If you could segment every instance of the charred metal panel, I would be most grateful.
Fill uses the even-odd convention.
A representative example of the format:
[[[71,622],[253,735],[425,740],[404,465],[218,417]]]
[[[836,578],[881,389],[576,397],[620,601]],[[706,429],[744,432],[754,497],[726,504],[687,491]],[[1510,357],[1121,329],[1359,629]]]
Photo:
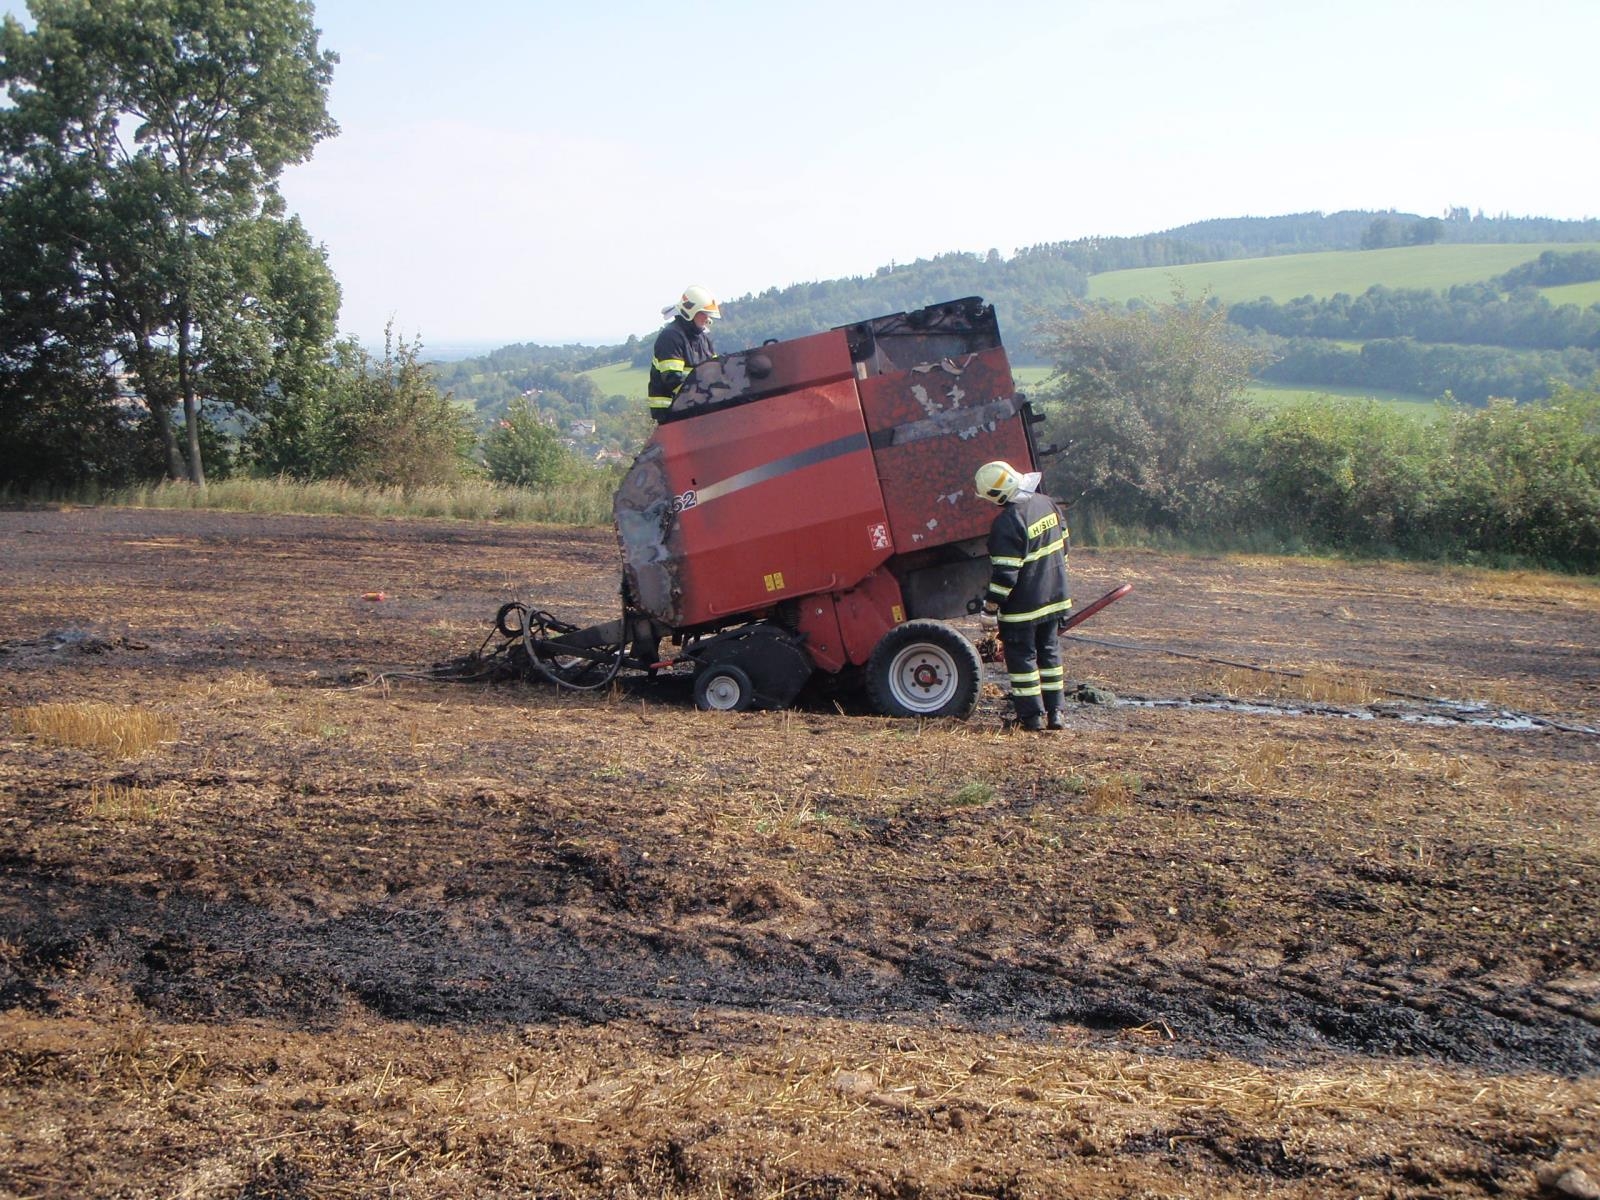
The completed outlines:
[[[958,617],[965,614],[968,601],[982,596],[989,580],[990,569],[986,538],[944,546],[925,565],[909,566],[909,560],[896,560],[891,565],[900,581],[908,619]],[[908,568],[902,569],[902,561],[906,562]]]
[[[835,330],[722,356],[697,366],[662,419],[674,421],[780,394],[850,378],[855,371],[845,333]]]
[[[1032,469],[1022,400],[1016,396],[1007,355],[999,347],[952,358],[938,359],[859,381],[864,417],[875,447],[875,462],[896,548],[903,554],[986,535],[996,513],[993,506],[973,493],[972,477],[979,464],[1002,458],[1024,471]]]
[[[636,458],[614,497],[613,512],[624,562],[624,590],[629,602],[674,628],[681,624],[681,586],[678,579],[684,551],[672,513],[676,494],[667,473],[667,449],[653,438]]]
[[[845,327],[859,378],[908,369],[945,358],[960,358],[1002,346],[994,309],[975,296],[903,313],[897,313]]]

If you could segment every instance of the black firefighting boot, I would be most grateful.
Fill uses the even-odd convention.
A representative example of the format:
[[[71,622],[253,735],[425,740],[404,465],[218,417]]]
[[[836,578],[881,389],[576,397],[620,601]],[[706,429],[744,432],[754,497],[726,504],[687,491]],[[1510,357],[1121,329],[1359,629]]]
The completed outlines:
[[[1040,703],[1037,697],[1020,697],[1012,696],[1012,704],[1015,712],[1014,727],[1030,732],[1042,732],[1045,727],[1045,716]]]

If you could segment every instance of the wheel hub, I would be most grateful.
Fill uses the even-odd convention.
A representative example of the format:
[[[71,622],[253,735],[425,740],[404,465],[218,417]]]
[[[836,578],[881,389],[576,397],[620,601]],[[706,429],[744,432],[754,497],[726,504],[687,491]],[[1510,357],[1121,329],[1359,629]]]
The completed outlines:
[[[715,679],[709,683],[706,689],[706,698],[713,708],[721,710],[731,709],[738,701],[742,691],[737,682],[724,676]]]

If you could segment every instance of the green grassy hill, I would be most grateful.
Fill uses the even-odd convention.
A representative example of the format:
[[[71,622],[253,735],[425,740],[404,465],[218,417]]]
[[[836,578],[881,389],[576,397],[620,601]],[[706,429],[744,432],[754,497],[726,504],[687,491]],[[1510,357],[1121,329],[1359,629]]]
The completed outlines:
[[[1446,289],[1457,284],[1485,281],[1551,250],[1563,253],[1600,249],[1600,244],[1561,244],[1482,245],[1450,244],[1369,251],[1337,251],[1213,262],[1180,267],[1132,269],[1095,275],[1089,280],[1090,299],[1121,302],[1138,297],[1160,303],[1170,300],[1176,283],[1193,299],[1207,290],[1226,303],[1268,297],[1281,303],[1306,295],[1324,297],[1343,292],[1355,296],[1378,284],[1393,288]],[[1575,298],[1557,299],[1557,292],[1600,296],[1600,283],[1548,289],[1553,303],[1583,303]]]
[[[580,373],[591,379],[605,396],[620,395],[639,398],[642,402],[648,383],[648,371],[643,368],[635,368],[625,361],[621,361]]]
[[[1419,418],[1431,418],[1445,411],[1439,401],[1418,394],[1336,386],[1320,387],[1264,382],[1256,382],[1246,389],[1246,395],[1261,408],[1270,409],[1311,402],[1324,403],[1328,402],[1373,400]]]
[[[1551,304],[1558,305],[1570,304],[1585,308],[1600,303],[1600,280],[1559,286],[1541,289]]]
[[[1432,416],[1441,411],[1436,401],[1420,394],[1381,390],[1331,386],[1318,387],[1257,381],[1247,389],[1247,395],[1262,408],[1275,408],[1303,402],[1331,400],[1374,400],[1391,405],[1418,416]],[[1041,366],[1014,366],[1012,374],[1019,390],[1031,396],[1037,396],[1053,372],[1053,368]]]

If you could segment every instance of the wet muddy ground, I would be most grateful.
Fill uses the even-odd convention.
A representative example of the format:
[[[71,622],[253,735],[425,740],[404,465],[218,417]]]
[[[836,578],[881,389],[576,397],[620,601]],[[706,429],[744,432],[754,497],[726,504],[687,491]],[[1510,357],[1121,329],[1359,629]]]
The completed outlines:
[[[1008,733],[994,683],[971,722],[899,722],[864,714],[850,696],[817,696],[787,713],[699,714],[684,680],[627,678],[599,695],[422,677],[481,644],[497,606],[513,597],[587,623],[610,616],[618,570],[610,532],[87,508],[0,514],[0,1195],[27,1196],[1387,1196],[1570,1195],[1600,1175],[1600,586],[1553,576],[1285,560],[1076,551],[1073,590],[1082,602],[1129,581],[1135,589],[1068,643],[1068,678],[1089,687],[1063,735]],[[51,711],[157,725],[150,746],[96,745],[38,724]]]

